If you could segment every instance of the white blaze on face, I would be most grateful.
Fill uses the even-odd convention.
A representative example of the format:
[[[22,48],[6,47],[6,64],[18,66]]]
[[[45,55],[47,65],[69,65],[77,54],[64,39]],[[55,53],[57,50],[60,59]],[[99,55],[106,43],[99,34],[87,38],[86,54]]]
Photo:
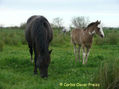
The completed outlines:
[[[100,28],[101,35],[104,37],[104,33],[102,27],[101,23],[100,25],[99,23],[98,28]]]

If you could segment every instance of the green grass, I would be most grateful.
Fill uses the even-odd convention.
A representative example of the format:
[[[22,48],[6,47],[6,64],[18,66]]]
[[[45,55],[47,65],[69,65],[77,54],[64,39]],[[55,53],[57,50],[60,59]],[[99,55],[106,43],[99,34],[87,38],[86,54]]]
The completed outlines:
[[[114,60],[109,60],[105,62],[105,61],[101,63],[101,66],[100,64],[99,69],[97,73],[96,74],[95,79],[94,77],[94,82],[98,82],[101,86],[97,88],[93,88],[96,89],[118,89],[119,87],[119,75],[118,77],[119,73],[119,60],[114,58]]]
[[[90,87],[86,86],[88,87],[81,86],[83,87],[75,86],[76,87],[70,86],[64,86],[69,83],[75,84],[78,83],[82,84],[86,84],[94,82],[94,78],[96,73],[98,73],[99,67],[104,62],[110,61],[115,59],[119,59],[119,45],[97,45],[93,44],[93,45],[90,52],[87,65],[82,65],[82,63],[75,63],[73,51],[73,46],[70,41],[70,37],[69,35],[63,36],[60,34],[61,36],[55,34],[59,34],[56,32],[54,32],[54,39],[50,47],[50,49],[54,49],[53,50],[51,57],[51,62],[49,67],[49,71],[48,73],[49,77],[46,79],[44,79],[40,78],[40,73],[37,74],[39,75],[34,75],[33,72],[34,66],[35,65],[30,62],[30,56],[28,47],[25,43],[25,45],[20,41],[19,34],[22,35],[24,34],[23,31],[13,30],[6,30],[2,31],[2,34],[11,34],[16,33],[17,36],[18,34],[18,39],[17,37],[19,43],[18,45],[4,44],[3,52],[2,50],[0,53],[0,89],[90,89]],[[61,83],[65,84],[62,86],[58,85]],[[62,37],[61,40],[59,37]],[[81,57],[82,59],[82,55],[81,53]]]

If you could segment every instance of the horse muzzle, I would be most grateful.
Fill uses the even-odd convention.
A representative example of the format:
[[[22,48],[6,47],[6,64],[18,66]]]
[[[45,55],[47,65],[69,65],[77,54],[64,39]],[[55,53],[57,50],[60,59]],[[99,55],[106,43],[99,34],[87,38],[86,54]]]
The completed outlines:
[[[40,74],[41,78],[47,78],[48,77],[47,73],[46,75],[42,74]]]
[[[104,35],[100,35],[102,39],[103,37],[104,39]]]
[[[40,73],[41,78],[47,78],[48,76],[48,70],[47,69],[45,70],[41,70]]]

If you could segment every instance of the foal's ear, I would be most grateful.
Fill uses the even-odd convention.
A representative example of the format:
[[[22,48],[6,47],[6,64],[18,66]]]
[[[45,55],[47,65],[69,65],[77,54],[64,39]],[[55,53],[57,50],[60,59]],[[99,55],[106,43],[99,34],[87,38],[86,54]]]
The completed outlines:
[[[101,20],[98,22],[101,23]]]
[[[96,23],[97,25],[100,24],[101,21],[98,21],[97,19]]]
[[[100,22],[98,21],[97,19],[96,23]]]
[[[49,54],[51,54],[52,50],[53,49],[49,50]]]

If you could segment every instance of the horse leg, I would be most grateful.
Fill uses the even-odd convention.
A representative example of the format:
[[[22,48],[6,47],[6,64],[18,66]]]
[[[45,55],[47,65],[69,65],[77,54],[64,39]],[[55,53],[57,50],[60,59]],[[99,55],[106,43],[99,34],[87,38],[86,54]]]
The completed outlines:
[[[89,53],[90,49],[88,47],[87,49],[86,55],[86,59],[85,63],[87,63]]]
[[[85,64],[85,56],[86,56],[85,52],[85,48],[83,46],[83,64]]]
[[[31,61],[33,64],[33,56],[32,58],[33,53],[33,49],[31,45],[29,43],[29,50],[31,57]]]
[[[34,49],[35,56],[34,59],[35,64],[34,67],[34,74],[37,74],[37,62],[36,64],[37,60],[37,54],[35,48]]]
[[[81,46],[79,44],[78,54],[79,52],[79,63],[81,61],[80,58],[80,50]]]
[[[77,56],[76,53],[77,55],[76,51],[77,53],[76,48],[76,44],[74,44],[74,52],[75,58],[75,62],[77,62]]]

